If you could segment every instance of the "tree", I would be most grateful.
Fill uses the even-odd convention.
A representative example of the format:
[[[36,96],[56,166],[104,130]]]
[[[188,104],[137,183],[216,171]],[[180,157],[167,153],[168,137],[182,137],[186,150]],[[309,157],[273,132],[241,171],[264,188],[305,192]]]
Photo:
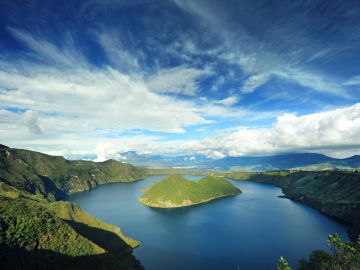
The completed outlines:
[[[327,245],[331,252],[318,251],[314,251],[310,256],[309,261],[301,260],[298,267],[298,270],[356,270],[360,269],[360,235],[356,243],[347,243],[343,242],[338,234],[331,234],[328,236]]]
[[[288,263],[284,258],[283,256],[280,256],[279,261],[277,266],[277,270],[292,270]]]

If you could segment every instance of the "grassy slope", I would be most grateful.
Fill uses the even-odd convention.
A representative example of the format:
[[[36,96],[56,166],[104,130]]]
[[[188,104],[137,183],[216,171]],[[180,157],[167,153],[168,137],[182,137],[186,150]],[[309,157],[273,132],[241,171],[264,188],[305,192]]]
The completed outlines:
[[[153,207],[166,208],[170,208],[188,206],[208,201],[217,198],[230,195],[235,195],[242,192],[225,179],[218,177],[207,177],[196,182],[187,180],[181,176],[177,175],[171,175],[144,190],[144,193],[139,200],[144,204]]]
[[[108,182],[128,182],[144,178],[146,170],[112,160],[100,163],[85,161],[69,161],[61,157],[51,156],[36,152],[10,148],[0,145],[0,268],[7,269],[78,269],[82,267],[93,269],[142,269],[140,265],[132,254],[132,247],[138,246],[139,242],[124,235],[119,228],[103,222],[82,211],[75,203],[56,201],[74,192],[84,191]]]
[[[142,179],[146,176],[146,169],[135,167],[131,165],[112,160],[98,163],[89,161],[70,161],[58,156],[52,156],[32,151],[0,147],[0,180],[8,183],[20,189],[28,191],[34,194],[41,194],[52,200],[60,199],[64,197],[68,194],[88,190],[101,184],[112,182],[127,182]]]
[[[352,225],[350,235],[354,240],[360,232],[360,173],[356,171],[320,171],[316,172],[298,171],[272,171],[274,172],[252,173],[228,173],[227,177],[234,179],[248,180],[274,184],[282,188],[284,194],[289,198],[301,201],[319,210],[328,215],[335,217]]]
[[[137,260],[133,257],[131,246],[135,246],[140,243],[124,236],[118,228],[100,221],[83,211],[75,204],[67,202],[50,202],[40,195],[34,195],[17,189],[4,183],[0,183],[0,265],[4,269],[13,269],[22,267],[24,269],[45,269],[49,266],[56,269],[60,265],[67,269],[74,269],[85,266],[91,269],[142,269]]]

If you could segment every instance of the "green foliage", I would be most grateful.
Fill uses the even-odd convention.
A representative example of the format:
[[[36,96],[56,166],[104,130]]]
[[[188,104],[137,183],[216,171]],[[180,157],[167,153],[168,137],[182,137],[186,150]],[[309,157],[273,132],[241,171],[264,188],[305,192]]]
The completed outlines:
[[[228,181],[222,178],[213,176],[209,176],[197,181],[190,181],[179,175],[171,175],[160,181],[155,183],[144,191],[145,193],[141,196],[140,200],[143,204],[154,207],[169,208],[187,206],[197,204],[221,197],[231,195],[235,195],[242,192]]]
[[[46,209],[45,205],[37,202],[28,201],[23,199],[13,199],[1,198],[0,205],[0,218],[1,222],[0,229],[0,244],[11,248],[18,247],[26,249],[24,250],[45,249],[55,251],[59,253],[74,256],[97,254],[105,252],[102,248],[89,241],[74,231],[68,224]]]
[[[8,148],[0,148],[0,181],[6,182],[22,190],[25,190],[33,194],[40,194],[52,200],[57,200],[63,198],[68,194],[88,190],[102,184],[112,182],[127,182],[142,179],[146,176],[146,170],[138,167],[112,160],[97,163],[90,161],[70,161],[58,156],[52,156],[32,151]]]
[[[314,251],[310,256],[309,261],[301,260],[298,267],[298,270],[356,270],[360,269],[360,236],[356,243],[346,243],[342,241],[339,235],[335,234],[330,234],[327,241],[327,245],[331,251],[329,253],[322,251]]]
[[[320,171],[315,172],[303,171],[296,171],[291,171],[253,172],[248,173],[244,172],[236,172],[225,174],[228,178],[243,180],[247,180],[265,183],[270,183],[282,188],[283,193],[289,198],[301,201],[321,211],[330,216],[335,217],[352,225],[350,235],[354,240],[360,232],[360,172],[354,171]]]
[[[145,178],[146,170],[112,160],[99,163],[87,161],[69,161],[61,157],[51,156],[31,151],[0,147],[0,269],[20,269],[59,269],[59,266],[65,265],[63,269],[79,269],[84,267],[88,269],[143,269],[132,254],[132,247],[139,246],[139,242],[124,235],[119,228],[103,222],[82,211],[76,204],[62,201],[52,202],[64,197],[69,194],[90,189],[98,185],[110,182],[127,182]]]
[[[18,267],[19,262],[16,257],[20,257],[26,260],[33,260],[38,257],[35,261],[34,269],[39,268],[39,264],[47,263],[51,260],[56,260],[60,263],[68,262],[76,265],[83,264],[82,260],[78,261],[70,258],[88,256],[101,256],[91,259],[109,267],[99,269],[140,269],[138,263],[131,253],[131,247],[138,246],[139,242],[123,235],[119,228],[103,222],[82,211],[80,207],[73,203],[67,202],[50,202],[43,198],[17,189],[4,183],[0,183],[0,252],[1,257],[0,268],[4,269]],[[26,263],[22,269],[27,269]],[[4,257],[10,261],[4,261]]]
[[[283,256],[280,256],[278,264],[276,269],[279,270],[292,270],[291,268],[287,262],[284,258]]]

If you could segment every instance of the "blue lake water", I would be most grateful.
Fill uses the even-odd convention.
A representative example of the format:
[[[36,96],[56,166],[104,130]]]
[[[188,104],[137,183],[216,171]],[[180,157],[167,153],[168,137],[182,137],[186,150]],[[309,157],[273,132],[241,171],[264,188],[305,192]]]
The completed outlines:
[[[279,256],[284,256],[294,268],[300,258],[307,258],[313,249],[326,249],[327,234],[336,232],[340,234],[344,240],[348,240],[346,226],[303,204],[286,199],[276,197],[283,194],[280,189],[271,185],[257,183],[245,181],[231,181],[244,192],[241,195],[223,198],[204,204],[185,208],[171,209],[156,209],[147,207],[138,202],[138,198],[142,195],[142,189],[163,178],[159,176],[153,176],[144,180],[131,183],[117,183],[104,185],[90,191],[72,195],[69,200],[77,203],[86,211],[100,219],[120,227],[125,234],[142,242],[141,246],[134,250],[135,255],[147,270],[164,270],[235,269],[253,270],[260,269],[275,269]],[[202,177],[190,176],[185,177],[196,181]]]

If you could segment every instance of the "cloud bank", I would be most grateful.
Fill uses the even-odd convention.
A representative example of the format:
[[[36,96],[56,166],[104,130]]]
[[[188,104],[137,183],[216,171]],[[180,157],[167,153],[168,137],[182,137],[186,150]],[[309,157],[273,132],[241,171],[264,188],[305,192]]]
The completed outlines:
[[[266,155],[288,152],[318,152],[340,157],[349,155],[351,151],[356,152],[360,149],[360,143],[359,139],[360,129],[360,102],[352,106],[335,110],[301,116],[297,116],[293,114],[284,114],[278,117],[271,127],[267,128],[250,128],[242,127],[233,132],[223,133],[204,139],[206,140],[187,142],[180,147],[187,151],[194,151],[215,159],[227,156]]]

